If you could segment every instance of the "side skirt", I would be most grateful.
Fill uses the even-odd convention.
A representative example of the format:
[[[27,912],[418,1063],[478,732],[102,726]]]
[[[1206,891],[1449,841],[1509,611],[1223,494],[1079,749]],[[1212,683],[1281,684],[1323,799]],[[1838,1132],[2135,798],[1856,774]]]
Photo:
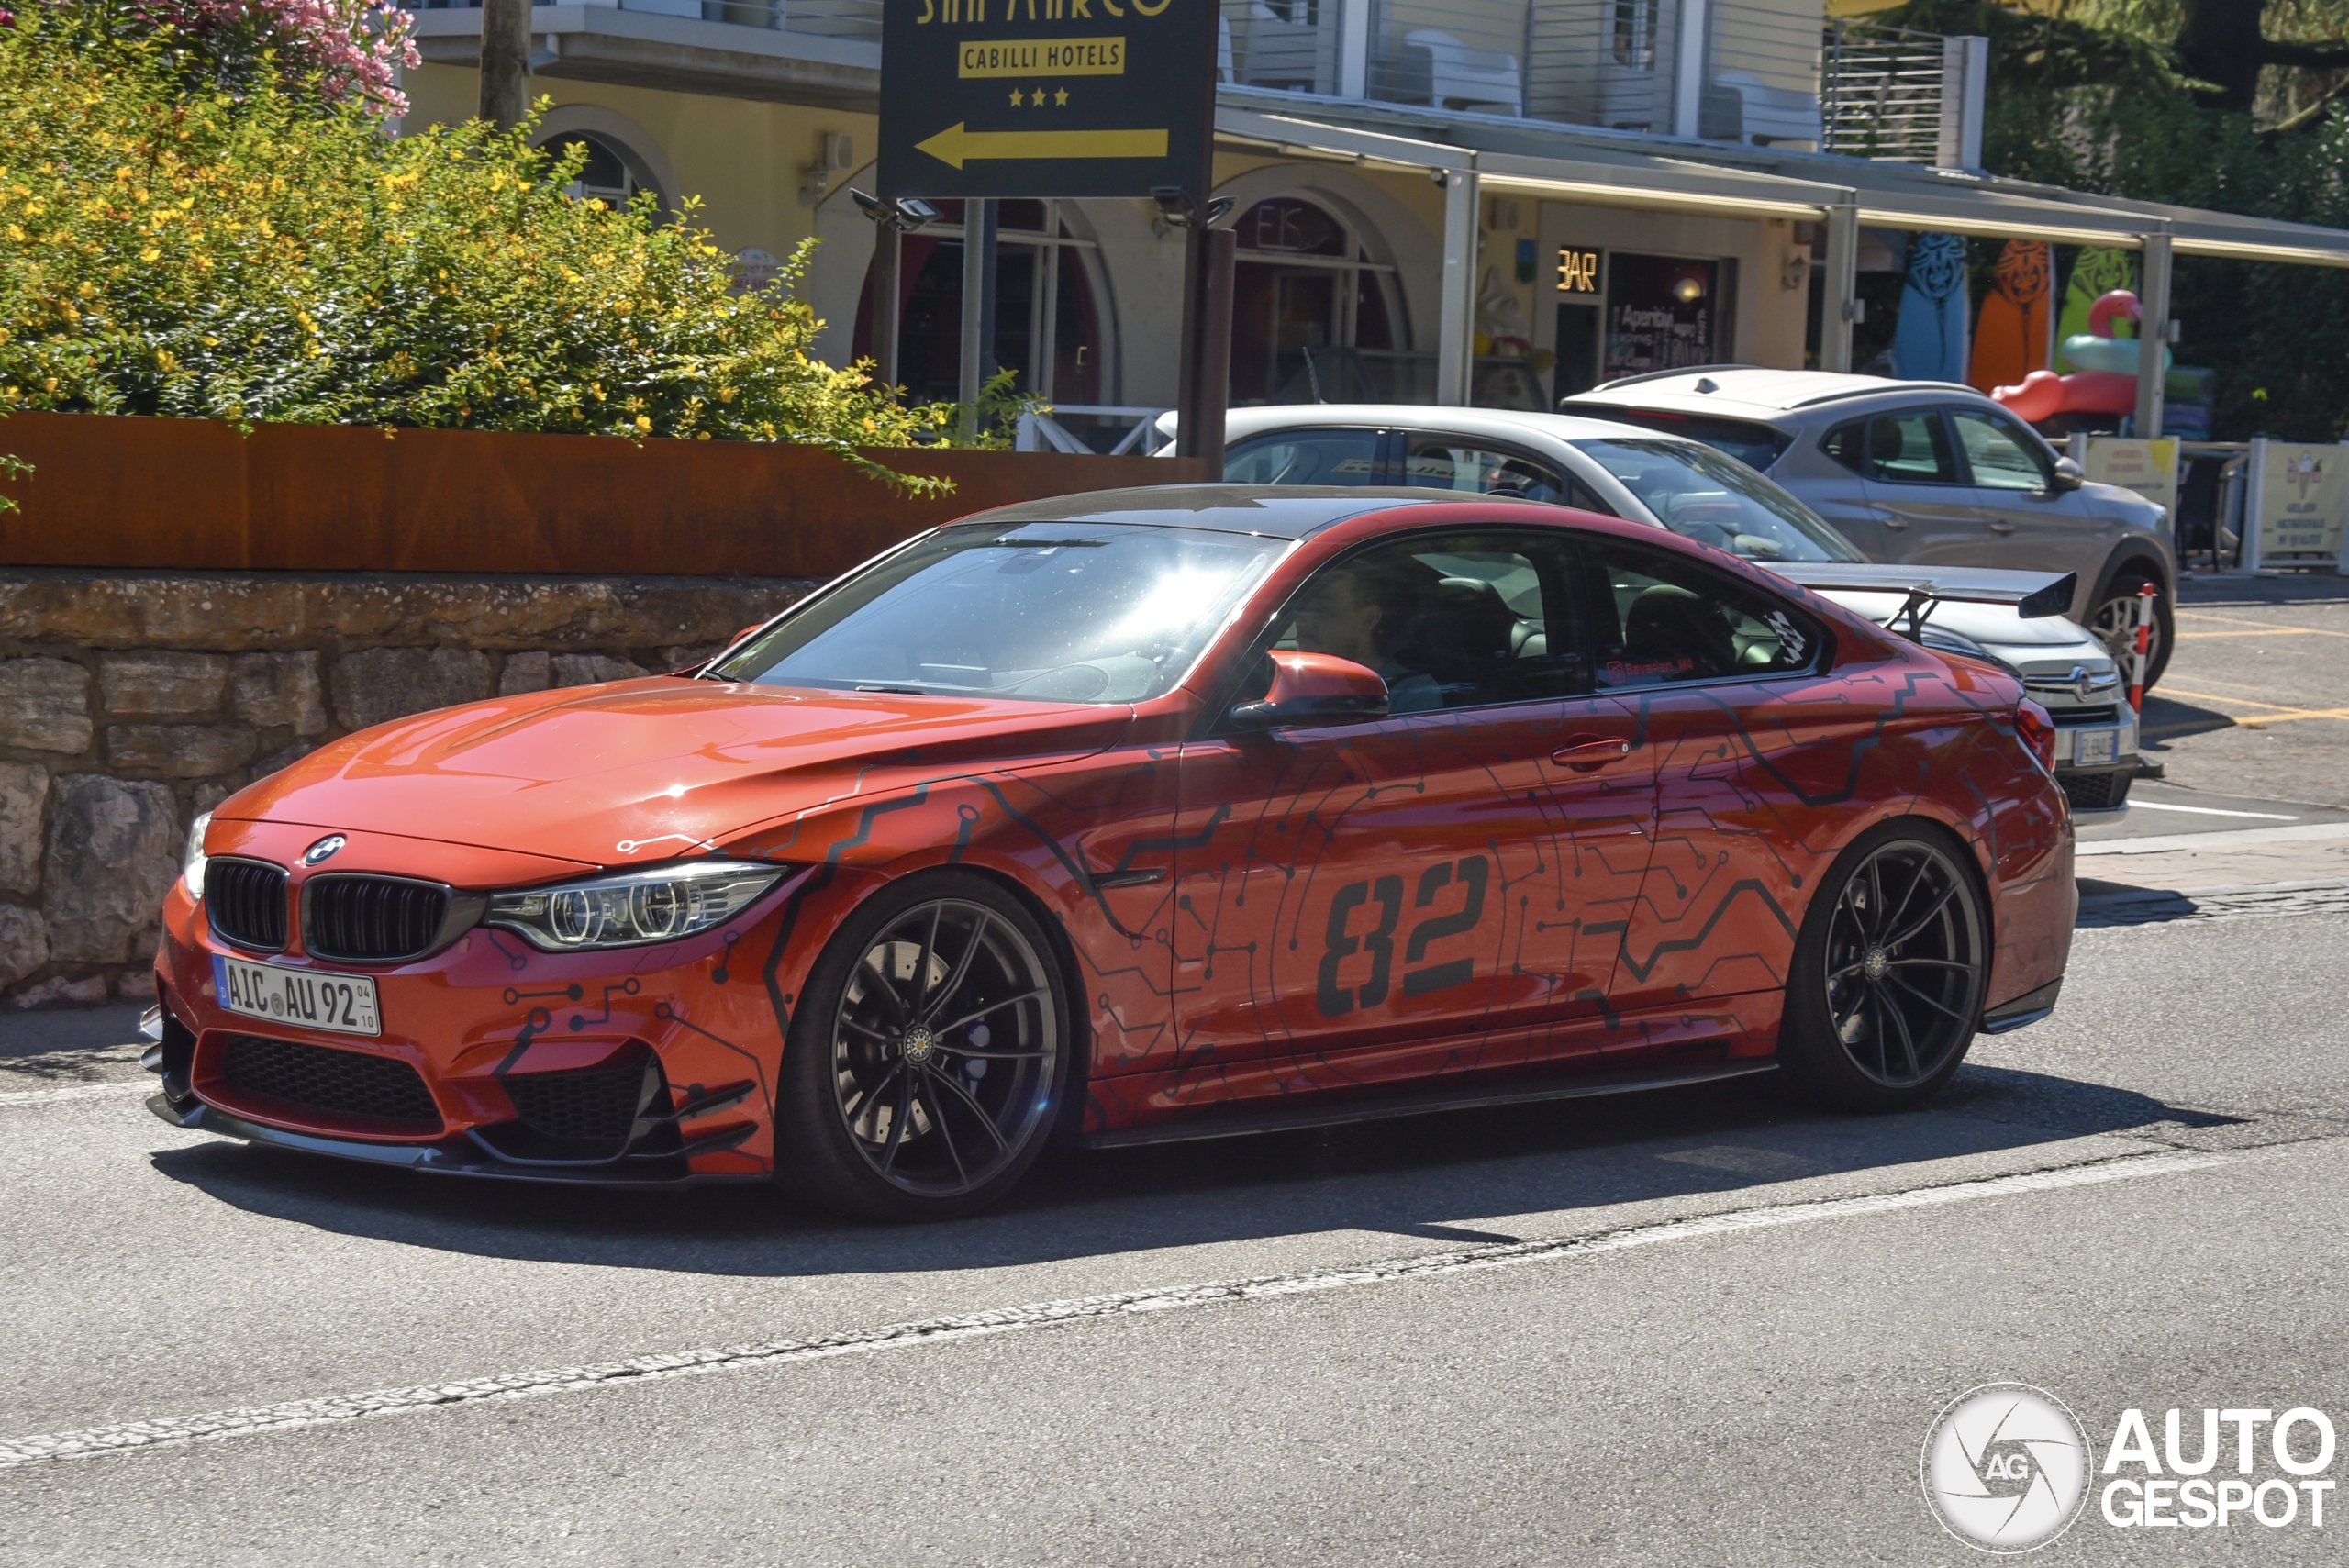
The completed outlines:
[[[1595,1075],[1500,1089],[1464,1087],[1393,1094],[1329,1105],[1308,1106],[1269,1114],[1219,1112],[1212,1115],[1082,1136],[1075,1140],[1083,1148],[1100,1150],[1254,1135],[1463,1110],[1637,1092],[1711,1083],[1767,1073],[1778,1069],[1775,1058],[1673,1071]]]

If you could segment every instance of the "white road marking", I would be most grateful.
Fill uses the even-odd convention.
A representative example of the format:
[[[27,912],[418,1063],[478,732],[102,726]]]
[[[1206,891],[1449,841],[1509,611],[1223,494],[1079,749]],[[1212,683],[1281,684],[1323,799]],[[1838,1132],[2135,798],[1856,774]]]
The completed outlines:
[[[0,1092],[0,1108],[154,1093],[158,1085],[152,1079],[136,1081],[114,1081],[78,1084],[44,1090]]]
[[[663,1379],[906,1349],[1057,1324],[1336,1290],[1535,1263],[1562,1262],[1650,1245],[2071,1188],[2204,1169],[2233,1162],[2236,1156],[2168,1153],[2127,1156],[2060,1169],[1854,1196],[1735,1210],[1579,1236],[1486,1245],[1351,1267],[1044,1302],[803,1339],[644,1356],[598,1364],[534,1371],[423,1386],[380,1390],[0,1440],[0,1469],[207,1440],[326,1426],[369,1417],[631,1385]]]
[[[2132,808],[2176,812],[2216,817],[2261,819],[2283,822],[2293,822],[2300,819],[2292,815],[2254,812],[2194,806],[2150,800],[2140,796],[2132,799],[2129,803]]]
[[[2174,850],[2220,848],[2282,842],[2349,839],[2349,822],[2304,824],[2266,828],[2229,829],[2196,834],[2179,834],[2084,841],[2076,845],[2076,857],[2162,852]]]

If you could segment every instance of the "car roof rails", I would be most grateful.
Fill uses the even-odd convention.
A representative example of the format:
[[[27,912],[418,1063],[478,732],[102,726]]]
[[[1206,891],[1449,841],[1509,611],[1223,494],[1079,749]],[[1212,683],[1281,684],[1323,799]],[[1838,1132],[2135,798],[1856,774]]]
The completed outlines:
[[[1698,375],[1714,372],[1738,371],[1765,368],[1747,363],[1716,363],[1660,370],[1612,380],[1590,388],[1590,392],[1602,392],[1667,378]]]

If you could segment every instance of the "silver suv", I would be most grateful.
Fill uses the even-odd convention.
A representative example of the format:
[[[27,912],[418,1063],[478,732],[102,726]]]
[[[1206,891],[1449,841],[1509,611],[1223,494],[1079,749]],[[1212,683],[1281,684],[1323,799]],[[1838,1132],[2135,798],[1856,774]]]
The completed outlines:
[[[1562,403],[1562,412],[1618,420],[1701,440],[1744,462],[1803,500],[1872,561],[1934,566],[1957,565],[2077,573],[2080,586],[2071,614],[2096,633],[2123,667],[2133,647],[2135,602],[2145,583],[2158,593],[2146,684],[2151,686],[2166,664],[2173,637],[2171,601],[2176,573],[2162,508],[2124,489],[2083,482],[2076,465],[2056,454],[2034,431],[1982,394],[1962,384],[1719,365],[1616,380]]]

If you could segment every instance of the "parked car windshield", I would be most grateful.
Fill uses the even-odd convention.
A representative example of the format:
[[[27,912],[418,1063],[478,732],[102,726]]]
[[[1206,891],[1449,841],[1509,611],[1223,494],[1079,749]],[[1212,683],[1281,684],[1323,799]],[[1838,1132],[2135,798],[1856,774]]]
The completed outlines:
[[[1108,704],[1136,702],[1161,695],[1178,683],[1232,606],[1289,547],[1289,541],[1199,529],[1082,522],[971,524],[942,529],[806,605],[709,673],[715,678],[777,685]]]
[[[1582,439],[1572,443],[1617,478],[1670,530],[1744,558],[1765,562],[1856,562],[1865,559],[1845,539],[1785,490],[1730,457],[1693,441],[1614,438]]]

